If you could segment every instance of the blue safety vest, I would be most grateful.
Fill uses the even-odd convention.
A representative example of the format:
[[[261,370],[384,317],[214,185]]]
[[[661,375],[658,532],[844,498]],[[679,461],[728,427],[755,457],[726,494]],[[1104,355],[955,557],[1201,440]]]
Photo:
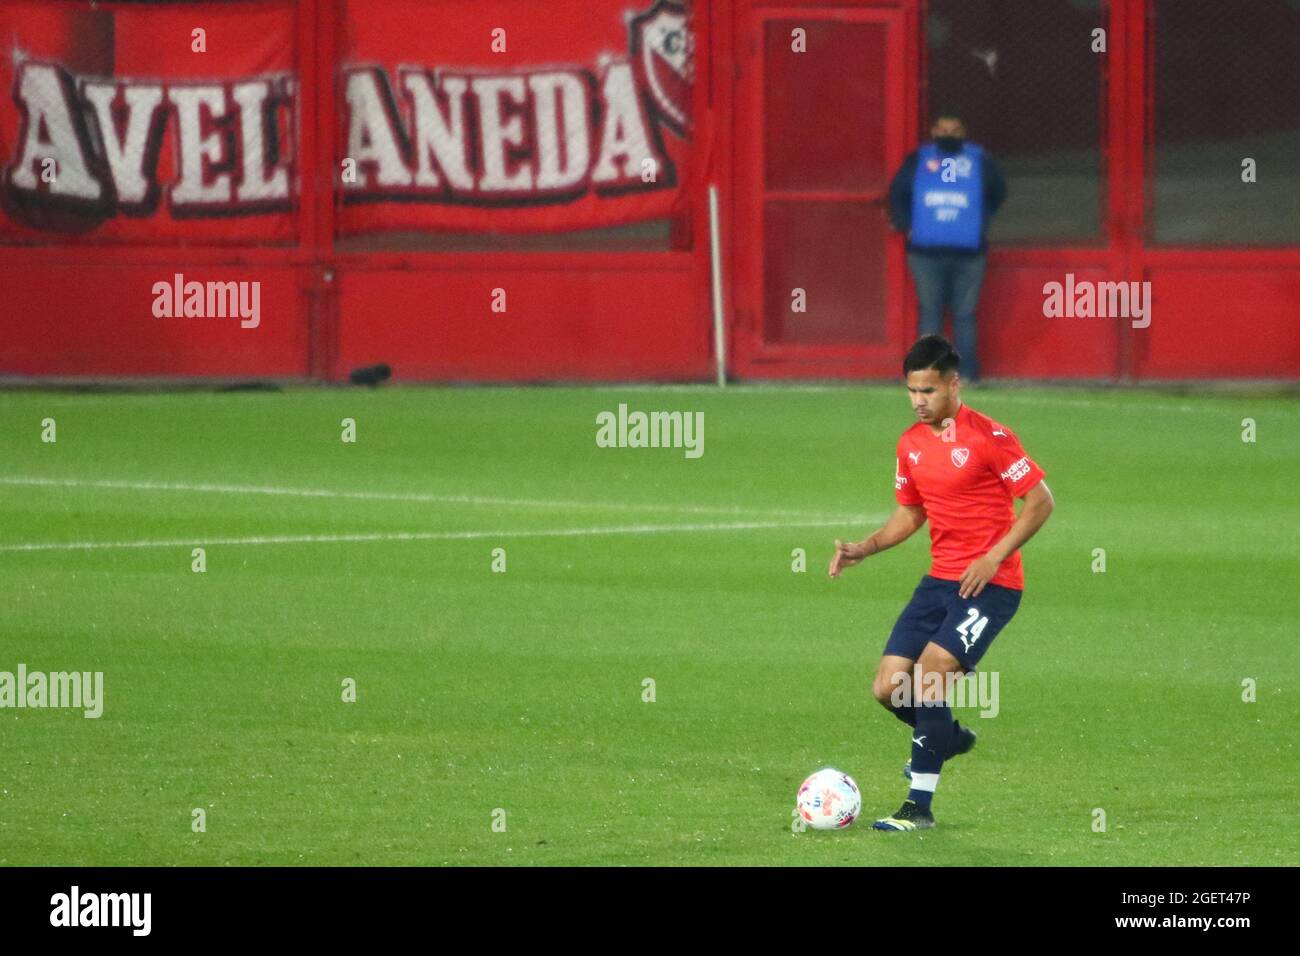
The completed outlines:
[[[943,155],[932,142],[919,147],[913,187],[911,243],[915,246],[940,246],[975,249],[981,245],[984,219],[982,173],[983,150],[975,144],[965,143],[959,154]],[[945,167],[951,170],[946,178],[953,181],[945,181]]]

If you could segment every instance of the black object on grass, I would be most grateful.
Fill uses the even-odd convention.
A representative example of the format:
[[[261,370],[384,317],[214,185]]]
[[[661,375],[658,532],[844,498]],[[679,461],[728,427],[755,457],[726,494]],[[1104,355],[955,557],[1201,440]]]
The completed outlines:
[[[391,367],[386,364],[380,364],[353,369],[349,376],[351,384],[376,386],[390,378],[392,373]]]

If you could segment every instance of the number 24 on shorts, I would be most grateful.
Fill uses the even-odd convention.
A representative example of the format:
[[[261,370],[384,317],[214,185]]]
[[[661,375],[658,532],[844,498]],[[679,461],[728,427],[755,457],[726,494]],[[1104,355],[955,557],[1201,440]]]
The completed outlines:
[[[965,648],[968,652],[979,638],[988,622],[988,616],[981,617],[978,609],[973,607],[968,609],[968,617],[956,627]]]

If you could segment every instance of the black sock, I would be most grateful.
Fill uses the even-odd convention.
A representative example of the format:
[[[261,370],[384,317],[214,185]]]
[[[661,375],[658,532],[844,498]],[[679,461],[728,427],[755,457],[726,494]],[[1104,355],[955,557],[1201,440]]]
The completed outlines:
[[[900,707],[891,705],[887,705],[890,712],[900,720],[912,727],[915,728],[917,719],[914,706],[910,705]]]
[[[950,707],[943,701],[920,706],[917,716],[918,720],[916,733],[913,737],[912,760],[912,785],[907,798],[914,801],[923,809],[929,810],[945,756],[951,749],[955,732],[954,718]]]

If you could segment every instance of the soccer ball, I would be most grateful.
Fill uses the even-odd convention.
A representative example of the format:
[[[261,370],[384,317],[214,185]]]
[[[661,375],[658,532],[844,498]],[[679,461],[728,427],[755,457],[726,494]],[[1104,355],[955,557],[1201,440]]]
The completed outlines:
[[[851,825],[860,812],[862,803],[860,791],[854,780],[846,774],[834,768],[824,768],[813,773],[800,786],[796,799],[797,810],[801,818],[814,829],[842,829]]]

